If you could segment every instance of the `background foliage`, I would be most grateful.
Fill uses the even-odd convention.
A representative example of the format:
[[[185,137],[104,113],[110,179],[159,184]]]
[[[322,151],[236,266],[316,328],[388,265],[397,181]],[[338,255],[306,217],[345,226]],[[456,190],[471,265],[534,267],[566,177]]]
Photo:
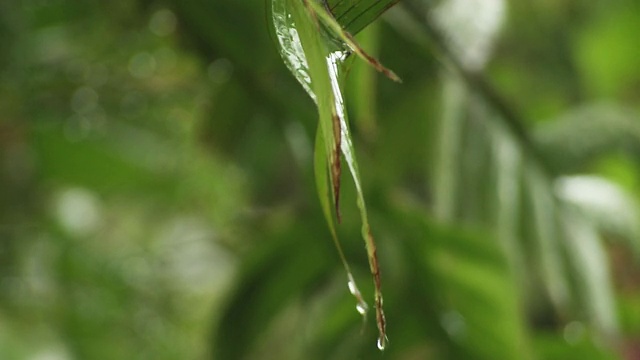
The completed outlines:
[[[357,59],[347,80],[347,100],[371,226],[378,244],[391,346],[382,354],[376,348],[374,318],[362,324],[317,200],[313,172],[313,144],[318,119],[313,103],[283,65],[272,33],[268,1],[260,0],[102,1],[28,0],[0,2],[0,241],[0,358],[5,359],[376,359],[559,359],[633,359],[640,356],[640,269],[637,262],[639,234],[640,162],[640,8],[635,0],[514,2],[488,1],[405,1],[357,34],[358,40],[404,80],[401,85],[386,80]],[[353,186],[344,180],[340,235],[348,260],[367,300],[372,293]]]

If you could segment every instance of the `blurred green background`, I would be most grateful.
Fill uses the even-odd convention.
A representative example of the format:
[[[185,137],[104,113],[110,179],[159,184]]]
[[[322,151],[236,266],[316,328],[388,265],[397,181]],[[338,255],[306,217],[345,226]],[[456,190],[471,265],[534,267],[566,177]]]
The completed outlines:
[[[390,343],[384,354],[375,349],[376,329],[371,313],[364,325],[356,310],[315,193],[312,155],[317,116],[314,104],[283,65],[274,39],[267,0],[25,0],[0,1],[0,359],[601,359],[640,359],[640,8],[636,0],[590,1],[413,1],[419,8],[398,6],[357,35],[362,44],[403,78],[404,84],[391,83],[357,60],[349,77],[346,94],[372,227],[378,243]],[[340,238],[363,293],[371,305],[373,295],[352,184],[344,180]],[[522,124],[522,133],[514,132],[513,123]]]

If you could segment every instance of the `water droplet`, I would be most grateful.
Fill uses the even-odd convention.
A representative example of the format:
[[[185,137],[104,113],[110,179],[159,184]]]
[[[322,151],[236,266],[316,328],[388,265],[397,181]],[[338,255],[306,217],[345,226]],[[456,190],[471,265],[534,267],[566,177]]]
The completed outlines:
[[[356,309],[361,315],[365,316],[368,310],[368,306],[362,298],[362,296],[355,282],[351,273],[348,273],[348,286],[350,293],[357,299]]]
[[[387,345],[388,341],[388,339],[385,334],[385,336],[383,337],[379,337],[377,341],[377,346],[379,350],[384,351]]]
[[[354,280],[351,274],[349,274],[348,277],[349,277],[348,286],[349,290],[352,295],[357,295],[359,292],[357,288]]]

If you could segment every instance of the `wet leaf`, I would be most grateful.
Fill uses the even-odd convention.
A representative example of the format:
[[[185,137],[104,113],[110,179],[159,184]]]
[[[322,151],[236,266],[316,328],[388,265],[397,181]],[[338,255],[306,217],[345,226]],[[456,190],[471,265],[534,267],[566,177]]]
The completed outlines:
[[[312,1],[286,0],[273,0],[272,5],[273,20],[282,56],[288,68],[315,102],[318,110],[319,122],[316,146],[315,162],[316,182],[323,210],[328,222],[332,236],[347,272],[349,289],[358,301],[357,310],[365,315],[366,306],[354,281],[341,249],[335,229],[334,215],[340,223],[340,180],[342,168],[340,157],[344,156],[356,189],[358,206],[362,223],[362,234],[366,247],[375,288],[376,321],[379,332],[378,348],[383,349],[386,342],[386,324],[382,306],[382,298],[380,274],[375,242],[371,232],[354,149],[349,131],[349,125],[343,95],[342,84],[348,56],[353,51],[379,71],[395,80],[399,80],[397,76],[360,48],[351,35],[344,30],[322,4]],[[333,202],[333,212],[331,208],[331,198]]]

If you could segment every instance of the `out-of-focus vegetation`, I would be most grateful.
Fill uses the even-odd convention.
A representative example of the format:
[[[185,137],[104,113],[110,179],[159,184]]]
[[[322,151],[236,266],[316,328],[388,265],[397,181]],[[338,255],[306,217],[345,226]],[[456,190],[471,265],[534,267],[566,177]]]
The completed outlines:
[[[517,359],[634,359],[640,356],[640,37],[640,6],[636,0],[594,1],[404,1],[356,35],[359,41],[405,81],[392,84],[357,59],[347,80],[346,98],[372,230],[378,244],[390,344],[383,354],[375,348],[375,320],[370,314],[363,326],[314,190],[313,153],[317,116],[314,104],[284,66],[273,34],[269,0],[190,0],[25,0],[0,3],[0,359]],[[345,253],[367,301],[373,294],[353,185],[344,180],[340,234]]]

